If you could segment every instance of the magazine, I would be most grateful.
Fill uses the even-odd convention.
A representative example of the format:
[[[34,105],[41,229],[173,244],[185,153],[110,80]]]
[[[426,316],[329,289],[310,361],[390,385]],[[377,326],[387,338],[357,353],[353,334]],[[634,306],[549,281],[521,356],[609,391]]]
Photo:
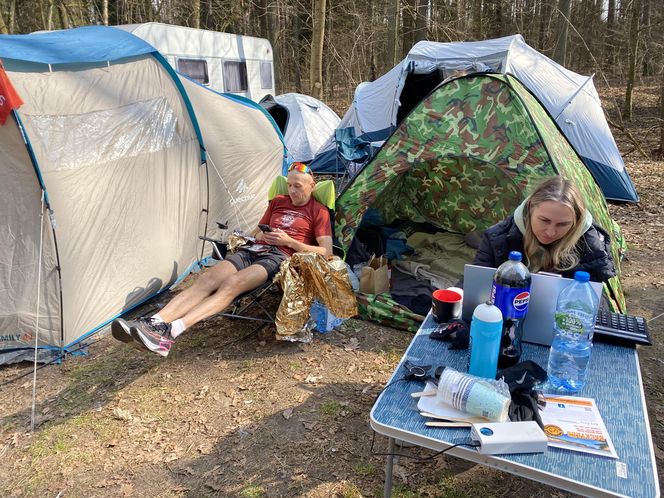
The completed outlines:
[[[595,403],[594,399],[571,396],[565,396],[545,395],[546,406],[540,414],[544,425],[544,431],[548,438],[549,446],[588,453],[613,458],[619,458]]]

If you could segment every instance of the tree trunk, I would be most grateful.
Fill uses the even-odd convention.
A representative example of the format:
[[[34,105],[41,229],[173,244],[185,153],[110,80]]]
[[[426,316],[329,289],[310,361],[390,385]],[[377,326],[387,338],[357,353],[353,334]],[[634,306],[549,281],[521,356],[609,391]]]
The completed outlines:
[[[109,24],[109,15],[108,4],[108,0],[102,0],[102,21],[103,25],[108,26]]]
[[[557,37],[556,44],[553,56],[553,60],[564,66],[565,65],[567,44],[568,31],[568,27],[571,10],[571,0],[559,0],[558,5],[558,20],[556,32],[557,32]]]
[[[415,23],[415,29],[413,39],[413,44],[427,39],[427,28],[428,0],[417,0],[417,7]]]
[[[651,0],[643,0],[643,10],[642,17],[643,37],[642,74],[645,76],[652,76],[654,74],[654,66],[651,54],[657,50],[652,45],[651,13]]]
[[[61,24],[62,29],[67,29],[71,28],[70,23],[66,9],[66,5],[64,4],[64,0],[59,0],[57,6]]]
[[[322,66],[323,47],[324,41],[325,26],[326,0],[314,0],[313,25],[313,33],[311,46],[310,67],[310,93],[314,98],[322,99],[323,95]]]
[[[294,54],[294,62],[295,60],[293,75],[294,77],[295,91],[302,94],[302,82],[301,69],[303,65],[299,47],[297,47]],[[297,45],[300,45],[301,29],[301,20],[300,15],[294,15],[292,20],[293,26],[293,39],[291,42]],[[276,91],[276,85],[275,87],[275,93]]]
[[[483,35],[482,7],[482,0],[472,0],[471,9],[471,20],[473,28],[472,33],[473,38],[477,40],[482,39]]]
[[[398,40],[398,34],[400,0],[388,0],[387,11],[387,20],[388,24],[387,29],[387,42],[386,55],[384,63],[383,72],[385,72],[395,66],[397,62]]]
[[[16,18],[16,0],[10,0],[9,21],[8,30],[9,28],[9,34],[14,34],[15,32]]]
[[[405,57],[413,46],[414,42],[414,33],[416,28],[415,23],[415,18],[417,6],[417,0],[405,0],[402,13],[403,17],[402,46],[402,56]]]
[[[627,85],[623,112],[624,118],[629,121],[632,119],[632,96],[635,79],[637,53],[638,51],[639,25],[639,20],[641,13],[641,0],[633,0],[632,9],[632,13],[629,36],[629,53],[628,64],[629,62]]]
[[[9,28],[5,21],[2,11],[2,8],[0,8],[0,34],[9,34]]]
[[[660,129],[659,154],[659,158],[664,158],[664,63],[661,70],[660,95],[659,107]]]
[[[192,0],[192,26],[195,28],[200,29],[201,13],[201,9],[200,0]]]
[[[549,18],[551,15],[551,9],[550,0],[542,0],[541,2],[539,20],[538,46],[538,50],[543,51],[547,45],[548,35]]]

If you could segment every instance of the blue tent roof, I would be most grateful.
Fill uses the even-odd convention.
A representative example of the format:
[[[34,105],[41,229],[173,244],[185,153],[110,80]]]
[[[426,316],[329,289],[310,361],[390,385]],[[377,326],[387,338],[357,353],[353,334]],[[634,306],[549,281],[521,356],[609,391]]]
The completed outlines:
[[[4,58],[48,64],[56,64],[112,61],[124,58],[156,52],[156,49],[146,42],[130,33],[113,27],[103,26],[88,26],[67,30],[19,35],[0,35],[0,58]]]

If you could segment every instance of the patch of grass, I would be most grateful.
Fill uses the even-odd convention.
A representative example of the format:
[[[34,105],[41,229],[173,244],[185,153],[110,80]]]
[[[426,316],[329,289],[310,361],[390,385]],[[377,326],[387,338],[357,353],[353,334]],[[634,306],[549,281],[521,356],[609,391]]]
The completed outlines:
[[[288,369],[292,371],[298,371],[302,369],[304,367],[303,366],[300,362],[294,361],[293,361],[288,364]]]
[[[477,496],[486,496],[487,490],[482,488],[478,489],[472,486],[470,489],[466,488],[462,490],[454,483],[454,475],[447,473],[438,484],[437,488],[440,489],[441,494],[441,498],[471,498]]]
[[[341,412],[343,408],[341,404],[334,400],[330,400],[323,403],[320,407],[320,411],[325,415],[329,416],[334,417],[338,416]]]
[[[420,498],[423,496],[417,492],[412,490],[406,486],[401,484],[393,486],[393,490],[392,495],[395,498]]]
[[[344,484],[337,494],[343,498],[362,498],[363,496],[360,490],[357,485],[353,484]]]
[[[247,371],[253,370],[252,369],[254,362],[252,359],[245,359],[245,360],[241,362],[238,366],[238,371],[244,373],[249,372]]]
[[[252,484],[245,487],[240,490],[239,496],[242,498],[260,498],[265,496],[265,490],[260,486]]]
[[[398,364],[399,361],[403,355],[403,350],[393,347],[383,352],[382,355],[386,360],[389,364],[394,365]]]
[[[375,475],[376,470],[374,465],[369,463],[358,463],[353,467],[353,471],[360,476],[367,477]]]

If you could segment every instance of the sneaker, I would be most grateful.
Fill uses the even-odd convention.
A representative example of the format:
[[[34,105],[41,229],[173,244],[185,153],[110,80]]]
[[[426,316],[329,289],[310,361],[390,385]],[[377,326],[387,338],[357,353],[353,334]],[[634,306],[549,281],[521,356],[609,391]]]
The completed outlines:
[[[112,335],[115,339],[122,342],[129,343],[133,341],[131,334],[130,328],[131,326],[129,322],[121,318],[118,318],[113,321],[111,325],[111,329]]]
[[[144,346],[149,350],[163,356],[167,356],[174,341],[171,335],[171,323],[159,322],[151,320],[140,320],[132,323],[130,328],[132,338],[140,344]]]

